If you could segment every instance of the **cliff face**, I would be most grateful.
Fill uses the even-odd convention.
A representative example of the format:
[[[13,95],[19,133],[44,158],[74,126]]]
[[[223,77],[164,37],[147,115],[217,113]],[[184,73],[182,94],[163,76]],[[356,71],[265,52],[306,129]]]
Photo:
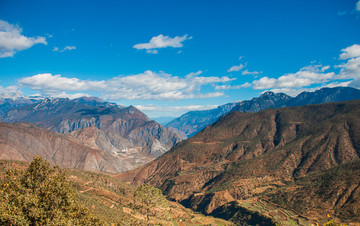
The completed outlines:
[[[31,161],[36,154],[52,163],[65,168],[75,168],[92,171],[100,171],[114,173],[124,171],[128,163],[106,152],[88,147],[68,138],[67,136],[54,133],[42,128],[40,128],[31,124],[23,123],[10,124],[4,123],[0,123],[0,159],[7,159],[25,161]]]
[[[136,183],[150,183],[160,188],[171,198],[182,202],[194,209],[209,213],[232,200],[246,200],[256,197],[264,197],[270,192],[278,192],[280,188],[285,187],[290,183],[317,173],[324,172],[351,162],[360,159],[360,101],[344,102],[344,103],[313,105],[299,107],[275,109],[270,109],[255,113],[231,112],[193,137],[176,145],[173,149],[158,159],[141,168],[118,176],[118,178]],[[338,195],[331,197],[333,201],[340,197],[345,190],[340,190]],[[348,183],[356,185],[357,181],[347,180]],[[359,203],[352,203],[351,209],[355,206],[360,207]],[[311,198],[303,196],[298,198]],[[327,192],[332,192],[330,187]],[[295,187],[300,186],[294,183]]]
[[[122,157],[131,163],[126,163],[121,171],[128,170],[145,163],[164,153],[182,139],[179,136],[154,121],[152,121],[144,114],[133,106],[127,107],[122,107],[117,105],[91,98],[81,98],[73,100],[62,98],[46,99],[37,104],[25,106],[8,111],[7,114],[2,117],[2,121],[11,123],[18,122],[28,122],[58,133],[69,134],[74,139],[79,139],[82,143],[116,155],[118,159]],[[123,150],[131,150],[129,154],[124,154],[118,155],[115,153],[123,153]],[[92,145],[96,142],[100,147]]]

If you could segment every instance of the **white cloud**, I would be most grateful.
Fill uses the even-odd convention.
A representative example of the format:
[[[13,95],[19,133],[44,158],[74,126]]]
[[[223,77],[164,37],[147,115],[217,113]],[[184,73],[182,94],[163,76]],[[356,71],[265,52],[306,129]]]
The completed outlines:
[[[63,91],[64,92],[59,93],[55,93],[49,96],[52,96],[50,97],[61,98],[66,98],[73,99],[82,97],[86,96],[88,97],[92,96],[86,93],[78,93],[70,94]]]
[[[340,68],[341,68],[340,73],[340,75],[339,75],[341,79],[349,79],[353,78],[356,79],[360,78],[360,57],[355,57],[357,58],[353,58],[349,59],[346,63],[336,66]]]
[[[143,73],[133,75],[121,76],[115,77],[109,80],[96,81],[86,80],[82,80],[75,78],[62,77],[61,75],[53,75],[48,73],[35,75],[30,77],[26,77],[18,80],[19,85],[36,90],[43,94],[52,96],[67,95],[75,95],[66,93],[70,92],[89,91],[99,92],[102,98],[110,100],[119,100],[123,99],[132,100],[166,100],[171,101],[183,99],[204,98],[223,96],[224,92],[214,92],[202,93],[201,88],[205,85],[228,82],[234,80],[227,77],[216,77],[212,76],[208,77],[199,76],[202,72],[200,71],[191,73],[182,78],[162,72],[153,72],[148,70]]]
[[[10,86],[3,88],[5,87],[0,86],[0,98],[15,98],[23,96],[23,94],[19,89],[17,86]]]
[[[242,70],[245,66],[246,65],[241,64],[239,65],[233,66],[229,69],[227,71],[229,72],[238,71]]]
[[[149,105],[136,105],[135,107],[144,112],[149,116],[154,117],[162,117],[166,116],[173,117],[177,117],[189,111],[207,110],[216,108],[219,106],[217,105],[198,105],[178,106],[169,106]]]
[[[54,47],[53,50],[54,51],[59,52],[63,52],[69,50],[74,50],[77,48],[74,46],[68,46],[64,47],[64,48],[60,50],[58,47]]]
[[[215,86],[215,90],[224,90],[235,89],[239,89],[244,88],[251,87],[251,84],[247,82],[246,83],[239,85],[235,86],[227,85],[221,85]]]
[[[158,111],[162,112],[166,111],[167,112],[187,111],[206,110],[213,109],[219,106],[217,105],[197,105],[179,106],[167,106],[149,105],[136,105],[135,107],[142,111],[154,111],[158,112]]]
[[[323,67],[320,65],[311,65],[301,69],[299,72],[286,74],[276,79],[274,78],[264,77],[258,80],[253,81],[253,89],[262,89],[283,88],[287,88],[302,87],[309,86],[315,84],[324,83],[337,78],[334,72],[325,73],[321,70],[326,70],[327,66]]]
[[[312,92],[317,90],[323,87],[317,87],[315,88],[286,88],[272,89],[264,91],[263,93],[267,91],[271,91],[275,93],[284,93],[290,96],[294,97],[301,93],[306,91],[307,92]]]
[[[359,11],[360,11],[360,0],[356,3],[356,10]]]
[[[146,52],[147,53],[154,54],[158,54],[158,50],[155,49],[155,50],[148,49]]]
[[[49,73],[42,74],[38,74],[30,77],[25,77],[18,80],[18,82],[21,86],[28,87],[32,89],[42,91],[46,94],[61,91],[82,91],[91,90],[106,89],[105,81],[96,81],[82,80],[75,78],[71,78],[63,77],[60,75],[53,75]]]
[[[360,45],[356,44],[355,44],[351,46],[341,50],[343,53],[340,54],[340,59],[345,60],[356,57],[359,57],[360,55]]]
[[[23,30],[19,27],[15,25],[10,24],[6,21],[0,20],[0,58],[9,57],[13,57],[16,52],[27,49],[33,46],[33,45],[41,43],[46,45],[47,43],[45,38],[43,37],[27,37],[21,34]]]
[[[205,98],[221,96],[224,94],[219,92],[203,94],[199,93],[201,87],[208,84],[232,81],[232,79],[225,77],[205,77],[197,76],[202,72],[192,73],[188,74],[185,78],[181,78],[162,72],[158,73],[147,70],[143,73],[134,75],[114,77],[111,81],[111,91],[105,97],[112,100],[127,99],[158,100],[175,100],[197,98]]]
[[[340,55],[340,59],[344,60],[348,60],[344,63],[335,67],[340,68],[341,68],[339,75],[340,80],[341,79],[356,79],[354,80],[360,79],[360,45],[356,44],[341,50],[342,52]]]
[[[242,75],[257,75],[261,73],[263,72],[261,72],[255,71],[251,72],[246,69],[247,70],[242,71]]]
[[[148,50],[146,52],[148,53],[155,54],[159,53],[157,49],[170,47],[177,48],[183,47],[182,41],[183,43],[183,41],[191,39],[193,37],[188,37],[188,35],[187,34],[181,37],[177,36],[173,38],[160,34],[160,35],[152,37],[149,43],[145,43],[135,44],[132,48],[139,49],[144,49]]]

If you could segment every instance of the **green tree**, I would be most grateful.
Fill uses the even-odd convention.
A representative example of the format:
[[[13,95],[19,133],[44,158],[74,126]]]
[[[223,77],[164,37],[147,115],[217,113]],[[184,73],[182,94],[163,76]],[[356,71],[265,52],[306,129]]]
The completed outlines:
[[[7,171],[5,178],[0,183],[0,224],[3,225],[100,225],[104,223],[102,220],[94,216],[85,208],[80,205],[77,200],[77,193],[66,180],[66,172],[58,167],[51,167],[50,164],[35,156],[29,167],[23,171],[11,170]]]
[[[150,217],[151,216],[155,216],[168,220],[170,219],[170,214],[168,202],[164,196],[163,195],[160,189],[158,189],[148,184],[142,184],[142,185],[138,187],[136,191],[134,193],[134,208],[142,213],[146,215],[147,222],[149,223]]]

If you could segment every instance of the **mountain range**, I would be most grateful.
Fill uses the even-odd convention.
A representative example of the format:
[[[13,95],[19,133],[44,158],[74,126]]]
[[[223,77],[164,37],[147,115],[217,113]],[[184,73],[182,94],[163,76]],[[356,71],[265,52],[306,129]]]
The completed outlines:
[[[128,107],[124,107],[95,98],[83,97],[71,100],[67,98],[46,98],[37,103],[10,109],[6,114],[1,117],[1,121],[9,123],[25,122],[31,123],[54,132],[65,134],[72,140],[90,148],[99,150],[115,159],[120,160],[116,169],[119,172],[125,171],[146,163],[168,151],[172,146],[182,139],[176,134],[167,129],[156,122],[151,120],[144,114],[133,106]],[[118,166],[122,163],[122,167]]]
[[[136,184],[149,183],[161,189],[167,197],[195,210],[220,217],[225,212],[228,220],[247,209],[251,209],[271,218],[287,215],[295,224],[306,225],[326,219],[327,214],[338,217],[344,222],[360,222],[360,185],[360,178],[357,174],[360,168],[360,100],[355,101],[269,109],[254,113],[234,111],[223,117],[194,136],[180,143],[159,158],[138,169],[118,175],[117,178]]]
[[[4,115],[8,111],[12,108],[15,108],[32,104],[41,102],[42,98],[36,97],[22,97],[10,98],[6,98],[0,97],[0,116]]]
[[[311,92],[302,92],[294,98],[283,93],[266,92],[259,97],[248,100],[222,105],[214,109],[202,111],[191,111],[171,121],[164,126],[175,131],[184,137],[190,137],[194,135],[210,124],[215,122],[222,116],[232,111],[251,112],[256,112],[270,108],[277,108],[293,106],[301,106],[309,104],[316,104],[332,102],[345,101],[357,99],[360,99],[360,90],[349,87],[337,87],[333,88],[324,88]]]

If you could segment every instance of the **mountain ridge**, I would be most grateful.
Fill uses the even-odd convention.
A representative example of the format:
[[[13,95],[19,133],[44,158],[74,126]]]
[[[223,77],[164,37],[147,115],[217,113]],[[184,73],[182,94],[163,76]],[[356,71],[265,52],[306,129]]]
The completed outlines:
[[[336,87],[332,88],[324,88],[311,92],[302,92],[294,98],[283,93],[276,93],[269,91],[265,92],[260,97],[256,97],[250,100],[231,103],[219,106],[218,108],[204,111],[191,111],[177,118],[165,125],[168,128],[173,128],[174,131],[178,131],[185,134],[185,136],[190,137],[196,134],[204,128],[217,120],[222,116],[232,111],[251,112],[257,112],[269,108],[276,108],[296,106],[301,106],[311,104],[316,104],[332,102],[346,101],[356,99],[360,99],[360,90],[349,87]],[[233,106],[230,110],[227,106]],[[216,110],[221,109],[222,111]]]
[[[34,104],[11,109],[5,115],[1,117],[1,120],[8,123],[25,122],[31,123],[56,133],[69,134],[75,131],[79,131],[70,136],[74,139],[79,139],[83,144],[88,145],[86,139],[98,141],[99,146],[92,146],[102,150],[109,154],[119,153],[118,157],[122,156],[129,161],[123,171],[128,170],[145,163],[159,156],[167,151],[174,145],[182,139],[175,133],[167,129],[156,122],[151,120],[143,113],[134,106],[125,107],[93,98],[84,97],[71,100],[67,98],[45,98],[41,102]],[[86,131],[82,132],[79,130],[85,130],[90,127],[94,127],[101,131]],[[126,154],[122,152],[125,149],[130,151]],[[91,135],[95,137],[88,137]]]

